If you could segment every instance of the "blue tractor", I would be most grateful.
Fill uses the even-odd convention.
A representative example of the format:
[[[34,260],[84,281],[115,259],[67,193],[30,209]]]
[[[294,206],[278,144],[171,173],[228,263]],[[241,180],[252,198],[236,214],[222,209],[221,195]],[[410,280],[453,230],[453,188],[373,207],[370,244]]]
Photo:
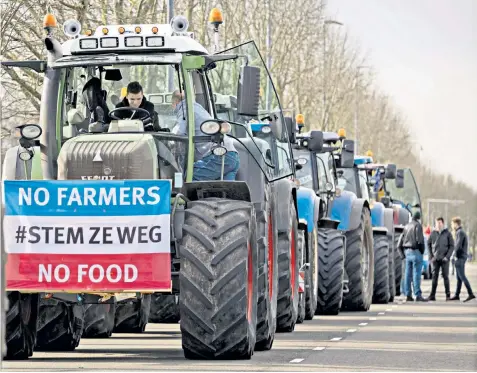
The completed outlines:
[[[396,246],[398,235],[395,234],[394,216],[394,212],[389,203],[389,197],[385,196],[383,192],[385,180],[392,180],[396,178],[396,165],[392,164],[374,164],[371,155],[365,156],[356,156],[354,160],[354,167],[351,169],[340,169],[340,179],[345,189],[357,194],[359,197],[369,201],[371,209],[371,219],[373,230],[374,252],[374,282],[373,303],[384,303],[393,302],[396,292],[395,269]]]
[[[368,201],[358,198],[356,194],[342,189],[338,185],[337,167],[352,168],[354,164],[354,141],[345,139],[342,133],[312,131],[297,136],[293,146],[295,162],[302,166],[296,173],[300,187],[299,191],[304,187],[311,189],[318,199],[319,209],[310,204],[311,197],[306,197],[304,192],[298,195],[299,218],[309,221],[313,220],[318,232],[318,241],[319,273],[317,314],[337,315],[342,310],[367,311],[371,305],[374,276],[373,266],[374,258],[370,208]]]

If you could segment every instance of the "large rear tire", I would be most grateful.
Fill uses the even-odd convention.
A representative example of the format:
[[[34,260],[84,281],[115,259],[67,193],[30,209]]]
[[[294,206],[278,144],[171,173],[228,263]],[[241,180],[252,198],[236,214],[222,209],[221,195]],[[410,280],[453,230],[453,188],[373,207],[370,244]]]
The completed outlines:
[[[84,304],[85,317],[84,322],[85,325],[82,338],[109,338],[112,334],[114,327],[116,308],[116,304],[115,303],[91,304]]]
[[[316,315],[338,315],[342,305],[343,295],[344,271],[344,266],[345,252],[343,236],[338,230],[329,228],[318,228],[318,246],[319,269],[318,294]]]
[[[277,301],[278,289],[277,256],[276,245],[278,240],[274,222],[275,212],[275,207],[271,187],[267,186],[265,190],[265,200],[259,209],[256,208],[257,224],[258,270],[258,294],[257,317],[257,326],[255,350],[260,351],[271,350],[274,341],[277,322]]]
[[[142,298],[128,299],[117,302],[115,317],[115,326],[112,332],[119,333],[140,333],[144,332],[149,318],[151,302],[151,294],[142,294]]]
[[[256,219],[253,207],[250,202],[213,198],[209,198],[188,203],[185,213],[184,232],[181,243],[180,302],[182,346],[186,359],[250,359],[254,351],[256,340],[258,284],[258,252],[256,242]]]
[[[288,225],[289,229],[285,232],[279,232],[278,237],[278,262],[279,282],[277,312],[277,332],[293,332],[298,315],[298,311],[299,295],[298,290],[299,282],[299,261],[297,255],[298,226],[297,215],[293,199],[290,197],[288,217],[289,221]]]
[[[6,345],[7,349],[6,353],[5,360],[23,360],[27,359],[33,355],[34,347],[36,343],[37,331],[37,322],[39,310],[39,298],[38,294],[23,294],[15,291],[7,293],[9,308],[6,314]]]
[[[35,348],[36,351],[74,351],[80,342],[84,327],[84,310],[83,305],[67,303],[63,301],[54,299],[40,299],[40,304],[37,328],[37,342]]]
[[[395,283],[396,289],[395,293],[396,297],[401,295],[401,291],[402,269],[402,259],[400,255],[398,248],[397,250],[400,235],[402,234],[402,231],[396,231],[395,229],[394,236],[394,247],[396,248],[394,254],[394,261],[395,279]]]
[[[391,304],[394,300],[396,294],[395,281],[394,258],[396,249],[394,245],[394,235],[388,236],[390,235],[387,236],[388,240],[389,251],[388,258],[389,265],[388,267],[389,279],[388,283],[389,287],[389,301]]]
[[[318,257],[318,238],[317,227],[315,226],[312,232],[308,232],[308,237],[307,250],[309,258],[309,262],[310,266],[306,271],[305,305],[305,320],[312,320],[316,312],[317,305],[318,291],[319,262]]]
[[[149,323],[177,323],[180,319],[180,315],[179,304],[177,300],[176,300],[178,296],[173,294],[167,294],[155,293],[152,294],[150,314],[149,315]]]
[[[374,270],[375,272],[374,283],[373,304],[387,304],[389,300],[389,263],[388,259],[389,251],[389,246],[387,236],[383,234],[376,234],[373,239],[374,241]]]
[[[346,256],[345,269],[349,280],[348,284],[349,292],[344,294],[342,310],[351,311],[368,311],[372,301],[374,278],[374,262],[373,239],[370,212],[369,208],[362,208],[360,224],[356,229],[346,232]]]

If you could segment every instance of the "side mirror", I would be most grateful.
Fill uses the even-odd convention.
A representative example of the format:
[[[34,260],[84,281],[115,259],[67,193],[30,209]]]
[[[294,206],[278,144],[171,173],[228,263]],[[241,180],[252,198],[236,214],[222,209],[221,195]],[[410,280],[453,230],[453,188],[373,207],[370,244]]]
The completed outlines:
[[[122,79],[122,75],[120,70],[118,69],[107,69],[105,73],[105,77],[104,79],[108,81],[121,81]]]
[[[381,199],[381,203],[383,203],[383,204],[386,208],[390,207],[391,203],[391,201],[389,197],[382,197]]]
[[[237,94],[237,109],[238,115],[250,116],[254,117],[258,116],[258,112],[260,96],[260,68],[252,66],[243,66],[241,69],[238,85]]]
[[[40,137],[42,133],[42,129],[39,125],[35,124],[27,124],[19,126],[18,126],[14,129],[17,131],[17,136],[27,140],[34,140]],[[18,136],[19,133],[20,136]]]
[[[323,132],[321,131],[311,131],[308,145],[308,149],[311,151],[318,153],[322,152],[324,143],[323,136]]]
[[[285,117],[285,122],[287,127],[287,131],[289,136],[289,140],[292,144],[296,143],[296,127],[293,118],[289,117]]]
[[[404,188],[404,170],[402,169],[398,169],[396,173],[395,184],[396,188],[400,189]]]
[[[396,164],[388,164],[386,168],[385,174],[385,178],[388,179],[396,179],[396,177],[397,169]]]
[[[341,155],[341,167],[344,168],[353,168],[354,166],[354,142],[355,141],[346,139],[342,141],[344,142],[343,143]]]

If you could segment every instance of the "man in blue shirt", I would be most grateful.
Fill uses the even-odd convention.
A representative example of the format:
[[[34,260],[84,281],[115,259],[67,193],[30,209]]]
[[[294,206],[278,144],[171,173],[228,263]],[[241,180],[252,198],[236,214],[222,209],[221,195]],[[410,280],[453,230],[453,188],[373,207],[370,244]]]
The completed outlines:
[[[205,180],[220,180],[222,165],[222,156],[216,156],[211,152],[215,144],[211,142],[205,143],[196,143],[195,146],[193,178],[194,181]],[[187,135],[188,131],[187,120],[187,107],[183,93],[176,89],[172,96],[172,106],[177,119],[177,124],[172,132],[178,134]],[[239,167],[239,155],[233,144],[233,140],[225,134],[223,146],[228,150],[224,158],[224,180],[235,180]],[[194,101],[194,122],[195,136],[206,136],[200,129],[200,125],[205,121],[215,119],[199,104]]]

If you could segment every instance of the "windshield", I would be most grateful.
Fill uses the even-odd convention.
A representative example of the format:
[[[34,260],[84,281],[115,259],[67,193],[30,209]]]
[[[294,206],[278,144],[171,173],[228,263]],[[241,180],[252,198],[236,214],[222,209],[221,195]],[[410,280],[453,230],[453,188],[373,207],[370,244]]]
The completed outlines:
[[[294,155],[296,159],[306,159],[306,164],[302,165],[302,168],[296,171],[296,177],[300,183],[301,186],[306,187],[311,189],[315,189],[313,185],[312,166],[310,158],[310,152],[306,151],[295,151]]]
[[[266,171],[273,174],[273,179],[289,176],[293,174],[293,160],[284,118],[281,112],[279,100],[263,60],[254,42],[249,42],[220,53],[235,54],[241,57],[234,60],[221,61],[216,63],[217,67],[208,72],[208,76],[214,93],[221,97],[237,98],[240,70],[246,64],[246,60],[243,56],[247,57],[248,65],[260,68],[260,93],[259,114],[258,118],[242,115],[238,115],[236,107],[232,107],[230,111],[235,113],[233,121],[244,126],[249,130],[250,135],[254,136],[257,143],[261,143],[261,151],[264,159],[271,159],[274,168]],[[259,137],[255,137],[256,133],[252,133],[250,123],[261,123],[273,126],[274,130],[263,134]],[[241,125],[235,130],[237,138],[245,138],[250,136]],[[268,117],[273,114],[273,125]],[[265,154],[268,148],[271,155]]]
[[[161,131],[154,124],[154,118],[160,129],[172,129],[177,121],[169,99],[170,93],[168,89],[168,75],[171,70],[174,75],[173,81],[178,87],[178,77],[170,67],[173,65],[130,65],[122,64],[114,65],[110,64],[106,66],[77,66],[61,68],[64,76],[62,83],[62,97],[59,103],[62,109],[60,118],[62,142],[78,136],[89,136],[93,132],[107,132],[114,115],[121,119],[128,119],[134,115],[133,119],[143,119],[144,115],[149,115],[150,123],[142,121],[141,126],[152,135],[158,156],[158,164],[159,178],[173,179],[177,173],[185,177],[187,168],[187,136],[181,136]],[[116,107],[137,105],[144,109],[144,113],[127,111],[111,113]],[[132,82],[137,82],[143,91],[132,96],[127,96],[127,85]],[[136,133],[140,130],[132,126],[131,131]],[[121,152],[127,152],[125,142]],[[91,126],[101,126],[92,130]]]
[[[418,189],[413,175],[411,170],[408,168],[404,170],[404,188],[396,188],[396,180],[386,180],[386,188],[390,195],[392,199],[401,202],[405,205],[410,204],[411,206],[420,205],[420,198]],[[419,210],[418,208],[413,211]]]
[[[171,129],[175,126],[176,119],[170,101],[167,97],[172,93],[168,91],[168,77],[171,70],[174,77],[174,87],[178,87],[178,77],[170,67],[172,65],[133,65],[120,64],[104,66],[79,66],[66,68],[67,78],[65,87],[64,114],[64,126],[76,126],[78,130],[82,129],[87,132],[89,123],[98,119],[98,110],[104,117],[106,124],[114,118],[108,115],[112,110],[120,106],[133,106],[136,99],[140,109],[146,109],[157,116],[159,127]],[[136,81],[143,92],[137,94],[133,91],[134,96],[127,96],[127,85]],[[128,111],[117,111],[112,114],[118,116],[122,119],[128,119],[134,114]],[[133,119],[137,119],[146,114],[138,112]],[[73,136],[66,128],[67,137]],[[131,102],[126,98],[130,97]]]
[[[359,194],[357,193],[355,175],[355,169],[351,168],[346,168],[344,169],[339,169],[338,185],[337,186],[342,190],[350,191],[351,192],[358,196]]]
[[[335,190],[334,179],[332,173],[334,160],[333,159],[333,155],[330,153],[321,153],[316,155],[317,157],[318,178],[319,186],[319,190],[325,192],[326,190],[326,183],[330,183],[332,186],[331,192]]]

